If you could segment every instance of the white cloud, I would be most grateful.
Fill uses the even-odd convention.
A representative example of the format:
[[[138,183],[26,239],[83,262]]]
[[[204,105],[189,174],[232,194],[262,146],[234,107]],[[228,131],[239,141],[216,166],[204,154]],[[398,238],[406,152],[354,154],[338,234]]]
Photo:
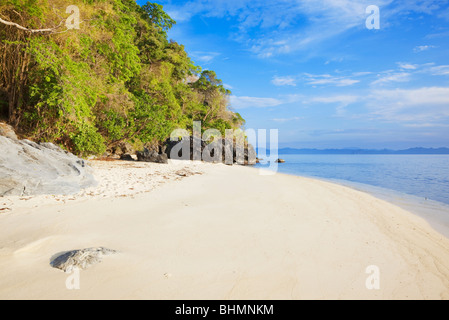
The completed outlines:
[[[356,113],[349,115],[353,118],[355,117],[378,121],[392,122],[410,127],[427,127],[431,124],[441,127],[441,123],[449,123],[449,87],[423,87],[414,89],[374,89],[362,95],[344,95],[322,96],[304,98],[305,103],[317,105],[322,104],[336,104],[336,112],[337,116],[347,116],[346,108],[350,105],[356,104],[357,109],[353,109]]]
[[[355,95],[339,95],[335,96],[317,97],[314,97],[309,100],[310,102],[329,103],[338,103],[344,105],[348,105],[353,103],[360,99],[359,98],[359,97]]]
[[[276,55],[288,53],[306,49],[353,28],[364,28],[366,17],[365,9],[372,4],[372,0],[303,0],[299,1],[285,0],[272,1],[260,0],[192,0],[179,5],[173,4],[168,1],[164,8],[173,18],[179,22],[187,21],[196,15],[203,17],[227,18],[232,17],[237,21],[233,38],[251,48],[252,52],[262,58],[270,58]],[[390,4],[394,0],[376,0],[376,5],[383,6]],[[298,24],[298,20],[304,23]]]
[[[296,82],[295,78],[289,76],[281,77],[275,76],[272,80],[271,82],[276,86],[296,86]]]
[[[378,78],[371,84],[382,84],[390,82],[405,82],[409,81],[412,75],[417,76],[421,75],[442,76],[449,75],[449,65],[435,65],[435,63],[413,64],[409,63],[397,62],[399,69],[393,70],[389,70],[378,73]]]
[[[444,128],[449,127],[449,124],[435,123],[413,123],[409,124],[405,124],[404,127],[417,128],[437,128],[435,127]]]
[[[304,50],[312,48],[316,49],[316,45],[356,28],[364,29],[367,16],[365,9],[370,5],[375,4],[381,8],[382,28],[392,24],[399,16],[408,15],[413,12],[427,14],[434,14],[447,18],[449,10],[443,6],[446,0],[428,0],[406,1],[380,0],[349,0],[303,0],[299,1],[285,0],[272,1],[260,0],[191,0],[175,4],[171,1],[165,0],[164,8],[177,22],[185,22],[195,16],[219,18],[225,18],[235,22],[235,31],[232,38],[248,46],[254,54],[262,58],[271,58],[277,55]],[[423,46],[417,47],[417,51],[427,50],[433,46]]]
[[[413,1],[407,1],[399,2],[397,6],[397,9],[403,12],[407,13],[412,11],[414,12],[428,14],[433,14],[433,13],[441,11],[441,4],[445,4],[445,0],[417,0]]]
[[[418,67],[419,66],[407,63],[403,63],[399,62],[398,64],[401,69],[410,70],[416,70]]]
[[[439,15],[437,16],[440,18],[442,18],[448,21],[449,21],[449,7],[444,10],[441,10]]]
[[[397,122],[408,122],[429,123],[440,122],[449,116],[449,87],[422,87],[424,88],[412,89],[380,90],[374,90],[367,100],[366,105],[371,111],[371,115],[376,119]]]
[[[402,72],[403,73],[398,73],[383,75],[379,77],[380,78],[372,82],[372,85],[379,85],[386,84],[392,82],[406,82],[410,80],[411,73],[410,75],[410,73]]]
[[[360,82],[360,80],[356,80],[354,79],[336,76],[333,76],[328,74],[320,75],[304,74],[306,78],[305,80],[307,84],[312,85],[333,85],[339,87],[351,86]]]
[[[278,118],[272,119],[272,121],[282,123],[293,121],[298,121],[304,119],[303,117],[293,117],[291,118]]]
[[[236,96],[231,96],[230,99],[231,106],[235,109],[242,109],[254,107],[255,108],[262,108],[273,107],[278,106],[284,103],[283,101],[278,99],[272,98],[250,97],[244,96],[240,97]]]
[[[433,48],[437,48],[436,46],[428,45],[424,45],[422,46],[418,46],[414,48],[414,52],[417,53],[421,52],[426,51]]]
[[[439,66],[435,66],[430,68],[429,71],[432,75],[449,75],[449,65],[441,65]]]
[[[398,106],[404,107],[405,108],[420,105],[444,105],[447,107],[449,104],[449,88],[443,87],[425,87],[417,89],[407,89],[385,90],[376,90],[373,92],[374,96],[378,97],[384,100],[391,101]],[[449,113],[449,108],[446,108],[448,115]]]
[[[354,72],[352,75],[352,76],[357,77],[370,75],[373,73],[371,72]]]
[[[337,104],[336,111],[337,116],[342,116],[346,111],[346,107],[360,100],[360,97],[355,95],[336,95],[334,96],[330,96],[314,97],[308,100],[307,103],[316,103],[333,104]]]
[[[195,62],[200,63],[207,64],[211,62],[217,57],[221,54],[220,53],[214,52],[207,52],[195,51],[190,53],[193,59]]]
[[[288,104],[289,103],[295,103],[304,100],[305,96],[301,94],[290,94],[288,95],[282,97],[284,97],[283,99],[284,103]]]

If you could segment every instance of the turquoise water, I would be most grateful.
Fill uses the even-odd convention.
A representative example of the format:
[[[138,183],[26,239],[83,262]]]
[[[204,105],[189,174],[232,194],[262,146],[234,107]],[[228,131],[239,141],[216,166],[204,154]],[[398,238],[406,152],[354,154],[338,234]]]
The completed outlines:
[[[355,185],[360,184],[378,187],[421,198],[425,200],[434,200],[449,205],[449,155],[280,155],[279,157],[287,161],[283,164],[279,164],[278,172],[283,173],[308,177],[321,178],[328,180],[335,180]]]

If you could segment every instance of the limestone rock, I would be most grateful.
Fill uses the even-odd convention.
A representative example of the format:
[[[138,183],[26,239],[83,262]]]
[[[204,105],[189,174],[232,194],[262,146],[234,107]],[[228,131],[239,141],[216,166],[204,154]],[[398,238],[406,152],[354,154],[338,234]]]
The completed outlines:
[[[78,192],[84,188],[95,186],[96,182],[92,174],[92,169],[82,160],[51,143],[37,143],[26,140],[16,140],[0,135],[0,196],[25,196],[45,194],[73,194]]]
[[[0,122],[0,136],[3,136],[11,139],[16,140],[18,139],[12,127],[9,125],[5,123]]]
[[[60,269],[65,272],[71,272],[75,266],[80,269],[86,269],[93,265],[101,262],[103,257],[109,255],[116,254],[117,251],[101,247],[96,248],[92,248],[77,250],[66,252],[56,256],[51,262],[50,265],[54,268]]]

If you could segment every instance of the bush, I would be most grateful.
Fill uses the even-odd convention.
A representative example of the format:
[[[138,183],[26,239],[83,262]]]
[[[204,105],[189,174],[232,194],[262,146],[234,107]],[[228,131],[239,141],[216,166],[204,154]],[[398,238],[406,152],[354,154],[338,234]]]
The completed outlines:
[[[80,126],[76,132],[70,135],[75,149],[74,152],[82,156],[95,155],[99,155],[103,154],[106,150],[105,140],[98,132],[96,128],[91,125],[85,123]]]

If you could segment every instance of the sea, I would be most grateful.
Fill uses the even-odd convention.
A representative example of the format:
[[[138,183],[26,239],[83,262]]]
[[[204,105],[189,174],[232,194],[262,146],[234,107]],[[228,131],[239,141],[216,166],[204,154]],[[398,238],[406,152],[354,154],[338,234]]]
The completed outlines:
[[[443,224],[445,228],[439,228],[441,232],[449,237],[449,155],[290,155],[279,154],[279,158],[283,159],[287,162],[278,164],[277,172],[281,173],[325,180],[343,185],[372,194],[377,197],[395,204],[424,217],[439,227]],[[261,164],[256,167],[267,167]]]

